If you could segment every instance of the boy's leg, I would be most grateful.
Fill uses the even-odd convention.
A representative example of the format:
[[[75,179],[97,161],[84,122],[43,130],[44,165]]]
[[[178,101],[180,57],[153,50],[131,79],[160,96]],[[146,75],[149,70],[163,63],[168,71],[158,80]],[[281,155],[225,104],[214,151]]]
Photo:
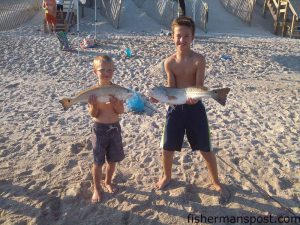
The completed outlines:
[[[182,147],[183,140],[185,131],[185,126],[183,116],[183,106],[177,106],[175,107],[169,107],[167,113],[166,118],[166,122],[163,133],[161,143],[161,148],[163,148],[162,160],[163,170],[163,175],[155,185],[155,189],[163,189],[171,180],[172,166],[174,151],[180,151]]]
[[[205,160],[207,168],[212,180],[212,183],[215,189],[220,195],[220,203],[224,203],[229,200],[230,194],[228,190],[220,183],[218,176],[218,172],[216,158],[214,154],[211,150],[210,135],[206,113],[204,105],[199,101],[198,103],[192,106],[188,107],[189,111],[188,110],[190,120],[188,121],[186,134],[190,144],[193,150],[200,150],[201,154]]]
[[[109,193],[113,193],[117,191],[117,189],[112,183],[112,178],[115,171],[116,163],[114,162],[107,162],[106,171],[105,181],[105,185]]]
[[[101,193],[101,187],[100,182],[102,171],[102,165],[99,165],[95,163],[93,165],[92,172],[94,187],[93,195],[91,201],[94,203],[101,201],[102,196]]]
[[[162,189],[171,181],[172,165],[174,153],[174,151],[171,151],[163,150],[162,162],[163,166],[163,175],[155,185],[155,188],[158,189]]]
[[[216,158],[213,152],[207,152],[201,151],[200,150],[201,154],[205,160],[207,168],[212,179],[213,186],[214,186],[217,191],[219,191],[221,189],[221,185],[219,180],[218,177],[218,172]]]
[[[220,204],[224,204],[228,203],[229,200],[231,195],[229,191],[224,187],[221,184],[219,180],[218,175],[217,163],[215,155],[213,152],[208,152],[200,151],[206,163],[207,168],[212,179],[212,183],[216,191],[220,193],[220,198],[219,200]]]

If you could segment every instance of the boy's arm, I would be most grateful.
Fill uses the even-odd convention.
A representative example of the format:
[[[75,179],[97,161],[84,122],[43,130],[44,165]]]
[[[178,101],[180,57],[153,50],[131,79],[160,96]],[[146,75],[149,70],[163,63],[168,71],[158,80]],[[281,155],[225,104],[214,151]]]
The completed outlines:
[[[195,86],[198,87],[202,87],[204,86],[205,72],[205,58],[201,55],[199,55],[196,62],[196,67],[197,65],[196,72],[196,82]],[[199,100],[189,99],[188,99],[186,103],[192,105],[197,103],[198,101]]]
[[[196,79],[196,87],[202,87],[204,86],[205,74],[205,68],[206,64],[204,56],[200,55],[198,58],[197,62]]]
[[[171,64],[170,59],[166,59],[165,63],[164,64],[165,71],[167,75],[167,85],[168,87],[172,87],[176,88],[176,82],[175,77],[171,69]]]
[[[175,77],[171,70],[171,63],[169,58],[167,58],[164,63],[164,68],[167,75],[167,86],[170,87],[176,87],[176,82]],[[151,96],[150,101],[154,103],[158,103],[159,101],[152,97]]]

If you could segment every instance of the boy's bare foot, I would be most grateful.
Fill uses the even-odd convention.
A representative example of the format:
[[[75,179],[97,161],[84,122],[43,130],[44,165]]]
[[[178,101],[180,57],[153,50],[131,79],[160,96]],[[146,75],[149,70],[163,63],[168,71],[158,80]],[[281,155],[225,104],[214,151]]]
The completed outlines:
[[[105,184],[105,186],[109,193],[114,193],[118,191],[118,189],[115,185],[111,184]]]
[[[169,184],[171,180],[170,178],[162,177],[162,179],[161,177],[157,183],[155,183],[154,187],[156,190],[160,190],[164,188]]]
[[[97,203],[101,201],[102,197],[102,192],[97,190],[94,190],[94,191],[91,201],[93,203]]]

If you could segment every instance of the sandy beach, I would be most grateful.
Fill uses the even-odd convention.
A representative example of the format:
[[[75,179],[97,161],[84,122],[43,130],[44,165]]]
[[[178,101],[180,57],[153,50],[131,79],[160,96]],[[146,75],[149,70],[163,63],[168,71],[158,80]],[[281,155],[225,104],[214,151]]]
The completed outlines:
[[[220,180],[232,191],[231,203],[219,206],[217,193],[213,189],[204,161],[200,154],[192,153],[186,140],[181,152],[174,155],[173,180],[165,190],[153,191],[153,184],[161,175],[161,150],[159,145],[165,118],[165,105],[156,104],[158,112],[151,116],[126,112],[120,121],[126,158],[118,165],[114,179],[120,190],[113,195],[104,191],[104,200],[98,204],[91,204],[92,186],[91,168],[93,161],[90,138],[92,121],[84,104],[79,104],[64,112],[59,102],[60,97],[73,95],[97,82],[92,70],[92,60],[98,54],[108,54],[113,57],[116,67],[113,82],[132,89],[144,94],[154,86],[165,84],[166,80],[161,61],[174,52],[174,45],[170,36],[160,36],[160,29],[166,29],[132,6],[133,2],[125,1],[125,7],[130,6],[132,14],[140,19],[134,25],[126,15],[121,20],[120,29],[116,30],[100,15],[98,25],[99,46],[74,53],[60,51],[57,37],[41,32],[41,12],[23,26],[13,30],[0,32],[0,108],[1,112],[0,143],[0,224],[99,224],[103,225],[144,224],[192,224],[197,216],[214,217],[252,217],[256,219],[270,216],[276,220],[283,216],[286,223],[264,223],[269,224],[298,224],[291,219],[300,215],[300,115],[300,49],[299,40],[275,36],[263,26],[250,27],[237,19],[234,30],[220,33],[216,27],[205,35],[199,29],[192,49],[206,56],[206,76],[205,85],[210,88],[231,87],[226,106],[222,107],[210,99],[203,100],[206,107],[210,126],[213,150],[217,156]],[[81,37],[94,32],[92,20],[93,10],[86,9],[86,16],[81,22]],[[127,59],[122,52],[128,46],[135,54]],[[200,224],[250,224],[238,222],[203,222]],[[68,37],[73,45],[77,46],[77,36],[71,32]],[[221,60],[222,55],[230,56],[231,60]],[[257,221],[251,224],[262,224]]]

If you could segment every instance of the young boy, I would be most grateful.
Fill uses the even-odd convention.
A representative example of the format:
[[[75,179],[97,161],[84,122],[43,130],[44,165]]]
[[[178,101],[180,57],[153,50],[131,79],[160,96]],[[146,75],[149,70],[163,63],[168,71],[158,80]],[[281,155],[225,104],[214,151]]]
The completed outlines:
[[[43,0],[43,7],[45,10],[45,19],[47,23],[49,28],[50,28],[51,32],[55,33],[56,31],[56,1],[54,0]]]
[[[114,173],[116,164],[124,159],[124,153],[122,144],[121,129],[119,122],[119,115],[124,112],[124,107],[123,102],[112,96],[109,103],[103,103],[97,102],[96,96],[90,96],[89,101],[89,112],[93,119],[94,123],[92,130],[92,141],[94,160],[92,171],[94,187],[93,195],[91,201],[94,203],[98,202],[102,199],[101,192],[101,186],[100,184],[102,172],[102,167],[105,162],[105,157],[107,162],[105,179],[104,184],[108,192],[112,193],[116,192],[116,188],[112,183],[112,177]],[[109,56],[105,55],[103,56],[99,56],[94,59],[93,65],[94,73],[97,77],[99,86],[111,85],[111,82],[114,70],[114,64],[112,60]]]
[[[162,189],[170,182],[171,178],[172,164],[174,152],[181,150],[185,132],[193,152],[199,149],[201,154],[204,158],[210,175],[212,179],[212,184],[221,197],[219,202],[223,203],[227,202],[230,196],[229,191],[222,186],[219,180],[215,155],[211,152],[209,135],[209,131],[206,113],[204,106],[201,101],[196,101],[189,98],[185,105],[176,105],[175,108],[169,107],[166,118],[166,123],[163,136],[163,153],[162,157],[163,169],[163,175],[155,185],[156,189]],[[176,52],[165,60],[164,66],[167,76],[167,83],[169,87],[182,88],[195,86],[200,87],[204,86],[205,72],[205,57],[193,51],[190,47],[195,35],[195,26],[194,22],[191,18],[182,16],[174,20],[172,24],[172,37],[176,48]]]

